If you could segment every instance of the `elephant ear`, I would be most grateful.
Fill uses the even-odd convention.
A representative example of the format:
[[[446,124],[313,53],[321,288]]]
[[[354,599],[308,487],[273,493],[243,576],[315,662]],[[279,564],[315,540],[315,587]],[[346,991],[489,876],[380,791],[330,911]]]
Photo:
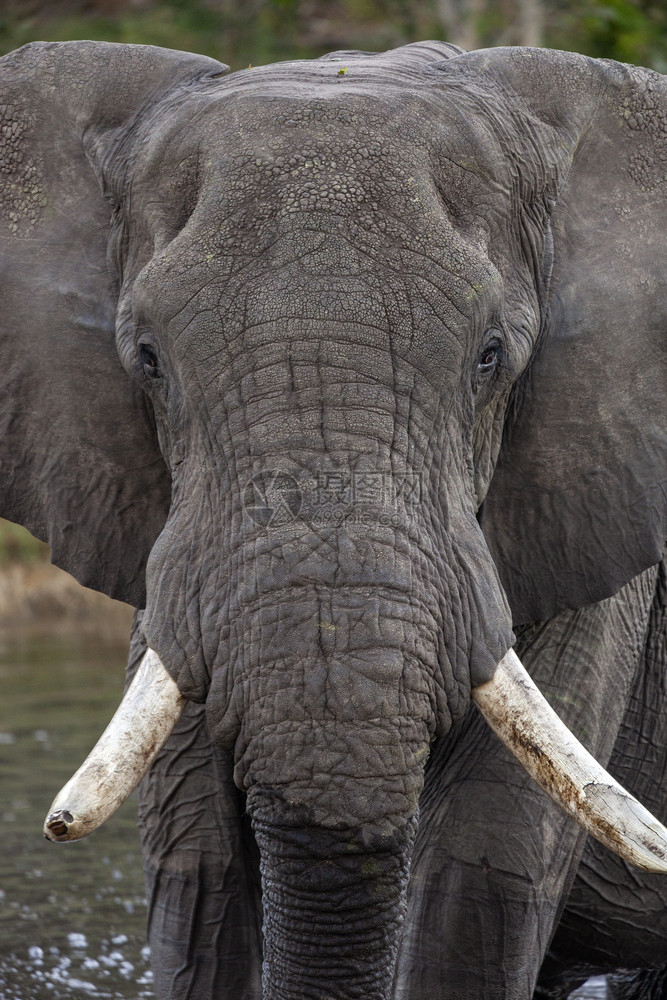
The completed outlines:
[[[83,147],[112,150],[127,142],[137,121],[169,93],[204,76],[227,70],[210,59],[151,47],[81,42],[29,45],[0,60],[0,515],[22,524],[50,545],[52,560],[83,583],[136,606],[143,606],[145,561],[169,509],[170,479],[159,450],[152,415],[143,394],[122,368],[114,346],[117,288],[106,264],[112,206],[105,201],[98,175]]]
[[[503,582],[517,624],[545,619],[563,609],[580,607],[612,595],[632,577],[661,560],[666,534],[667,392],[667,78],[651,71],[568,53],[503,48],[466,55],[513,102],[549,124],[572,151],[571,164],[552,209],[553,267],[540,344],[508,411],[499,460],[479,517]]]

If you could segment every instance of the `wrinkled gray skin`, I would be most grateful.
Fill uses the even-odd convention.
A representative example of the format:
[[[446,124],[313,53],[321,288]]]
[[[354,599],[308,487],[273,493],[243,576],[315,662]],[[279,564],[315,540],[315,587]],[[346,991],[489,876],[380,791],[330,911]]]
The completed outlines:
[[[514,48],[465,53],[428,42],[379,56],[351,53],[235,73],[202,57],[143,47],[72,43],[29,46],[1,60],[0,247],[2,302],[1,512],[49,540],[55,560],[84,582],[144,609],[137,617],[131,662],[149,642],[189,700],[185,715],[141,790],[141,820],[149,893],[149,928],[159,997],[248,1000],[529,999],[544,958],[540,995],[555,995],[589,969],[650,968],[665,960],[665,879],[636,873],[586,838],[535,788],[470,707],[470,688],[487,680],[513,641],[568,726],[665,821],[664,583],[657,570],[664,541],[664,370],[667,81],[656,73],[569,54]],[[636,996],[658,997],[645,974]]]

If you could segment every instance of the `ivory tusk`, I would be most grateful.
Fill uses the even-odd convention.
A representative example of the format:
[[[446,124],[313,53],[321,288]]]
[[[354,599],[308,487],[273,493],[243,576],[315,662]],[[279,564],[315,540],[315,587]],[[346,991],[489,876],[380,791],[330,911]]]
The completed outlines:
[[[83,764],[55,798],[44,825],[44,837],[55,842],[66,842],[78,840],[95,830],[122,804],[147,772],[172,731],[181,714],[184,699],[156,653],[150,648],[145,654],[133,679],[109,725]]]
[[[510,649],[500,662],[492,680],[472,690],[472,697],[488,723],[500,739],[513,753],[529,774],[566,813],[580,824],[588,833],[622,858],[645,870],[667,873],[667,829],[627,791],[615,781],[578,741],[554,711],[533,682],[514,651]]]

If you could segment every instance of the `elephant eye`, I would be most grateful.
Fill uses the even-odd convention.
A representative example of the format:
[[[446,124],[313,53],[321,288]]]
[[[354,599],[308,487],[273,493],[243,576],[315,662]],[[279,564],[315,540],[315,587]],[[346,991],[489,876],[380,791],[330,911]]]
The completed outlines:
[[[487,376],[495,370],[501,358],[501,353],[502,349],[500,341],[494,340],[487,344],[482,351],[477,366],[477,374],[481,376]]]
[[[153,379],[159,377],[160,373],[157,355],[151,347],[142,343],[139,347],[139,355],[144,373],[147,377]]]

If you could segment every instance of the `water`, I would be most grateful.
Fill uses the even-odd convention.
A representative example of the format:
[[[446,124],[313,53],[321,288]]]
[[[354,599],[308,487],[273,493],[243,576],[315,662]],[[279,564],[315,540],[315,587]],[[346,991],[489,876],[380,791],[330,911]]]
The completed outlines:
[[[72,635],[45,637],[25,632],[0,641],[0,817],[3,835],[0,856],[0,1000],[71,1000],[84,997],[136,1000],[153,997],[148,949],[145,945],[145,900],[133,797],[92,837],[71,845],[55,845],[44,840],[40,830],[54,795],[85,758],[117,707],[122,691],[126,644]],[[605,1000],[604,981],[593,980],[574,995],[579,1000]]]
[[[53,845],[42,838],[42,823],[55,794],[81,763],[111,717],[121,696],[126,649],[124,644],[101,644],[72,636],[44,639],[27,633],[0,643],[0,819],[3,834],[0,852],[0,1000],[34,1000],[85,997],[135,999],[152,997],[149,953],[145,945],[145,902],[136,820],[136,805],[131,798],[105,826],[86,840],[70,845]]]

